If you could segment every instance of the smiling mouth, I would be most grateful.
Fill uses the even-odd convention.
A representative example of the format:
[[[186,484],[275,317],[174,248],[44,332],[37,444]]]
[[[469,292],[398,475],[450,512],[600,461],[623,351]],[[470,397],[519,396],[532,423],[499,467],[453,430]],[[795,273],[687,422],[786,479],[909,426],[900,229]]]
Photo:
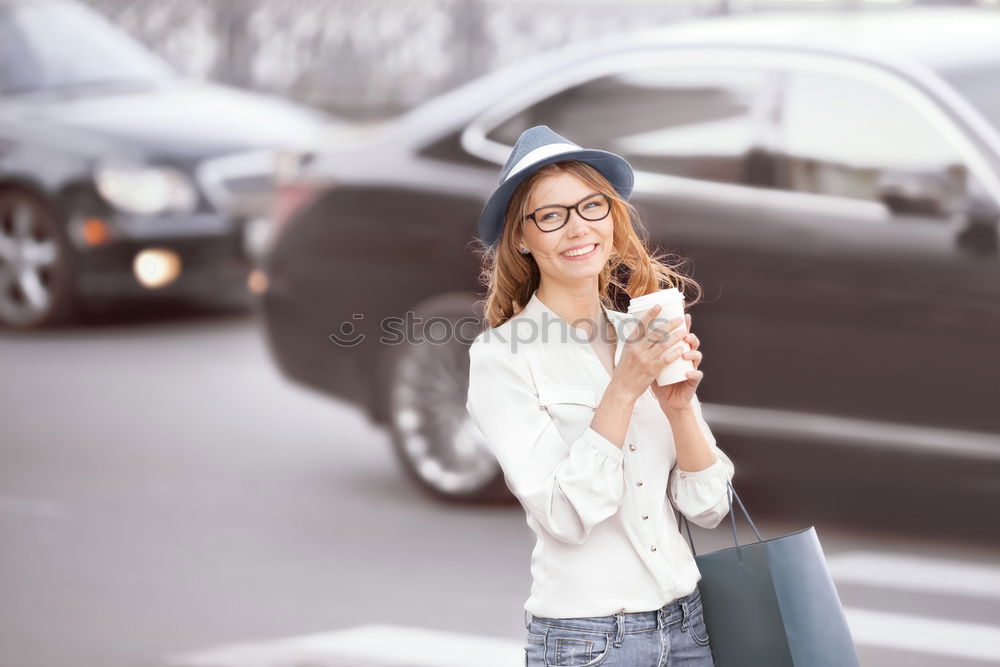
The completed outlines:
[[[569,254],[565,253],[561,253],[561,256],[571,259],[588,256],[596,252],[598,245],[596,243],[589,246],[590,247],[579,248],[569,252]]]

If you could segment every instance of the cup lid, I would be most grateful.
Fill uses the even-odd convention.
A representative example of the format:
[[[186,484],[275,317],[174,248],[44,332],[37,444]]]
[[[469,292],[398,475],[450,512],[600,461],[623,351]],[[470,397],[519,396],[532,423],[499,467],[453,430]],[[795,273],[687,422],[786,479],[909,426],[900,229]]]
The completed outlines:
[[[628,309],[627,313],[633,313],[645,310],[657,304],[665,305],[675,301],[684,299],[683,293],[677,288],[668,288],[641,296],[632,298],[629,303]]]

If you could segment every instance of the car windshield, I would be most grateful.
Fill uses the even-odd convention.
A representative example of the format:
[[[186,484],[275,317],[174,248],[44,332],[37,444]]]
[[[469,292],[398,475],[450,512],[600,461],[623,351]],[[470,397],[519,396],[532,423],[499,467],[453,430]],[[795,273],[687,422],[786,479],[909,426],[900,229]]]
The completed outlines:
[[[1000,63],[995,62],[941,71],[941,75],[989,122],[996,131],[1000,134],[1000,86],[997,81],[1000,76]]]
[[[54,1],[0,5],[0,94],[24,93],[67,88],[102,87],[153,81],[176,76],[167,64],[94,11],[75,1]]]

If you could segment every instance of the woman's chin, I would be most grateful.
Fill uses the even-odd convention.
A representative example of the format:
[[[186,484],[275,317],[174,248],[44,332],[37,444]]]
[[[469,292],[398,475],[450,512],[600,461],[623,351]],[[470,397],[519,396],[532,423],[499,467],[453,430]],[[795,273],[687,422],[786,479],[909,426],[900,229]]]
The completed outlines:
[[[603,269],[604,264],[596,259],[590,261],[575,263],[565,263],[560,269],[559,273],[573,280],[578,280],[598,277]]]

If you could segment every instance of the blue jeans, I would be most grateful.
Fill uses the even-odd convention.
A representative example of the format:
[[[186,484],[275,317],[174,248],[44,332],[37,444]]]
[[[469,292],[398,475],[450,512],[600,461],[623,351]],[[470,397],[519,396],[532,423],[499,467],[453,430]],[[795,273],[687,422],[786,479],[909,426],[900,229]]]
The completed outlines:
[[[654,611],[617,613],[609,616],[574,618],[546,618],[527,615],[526,667],[594,667],[601,664],[607,667],[716,667],[705,624],[699,591],[697,587],[692,593]]]

